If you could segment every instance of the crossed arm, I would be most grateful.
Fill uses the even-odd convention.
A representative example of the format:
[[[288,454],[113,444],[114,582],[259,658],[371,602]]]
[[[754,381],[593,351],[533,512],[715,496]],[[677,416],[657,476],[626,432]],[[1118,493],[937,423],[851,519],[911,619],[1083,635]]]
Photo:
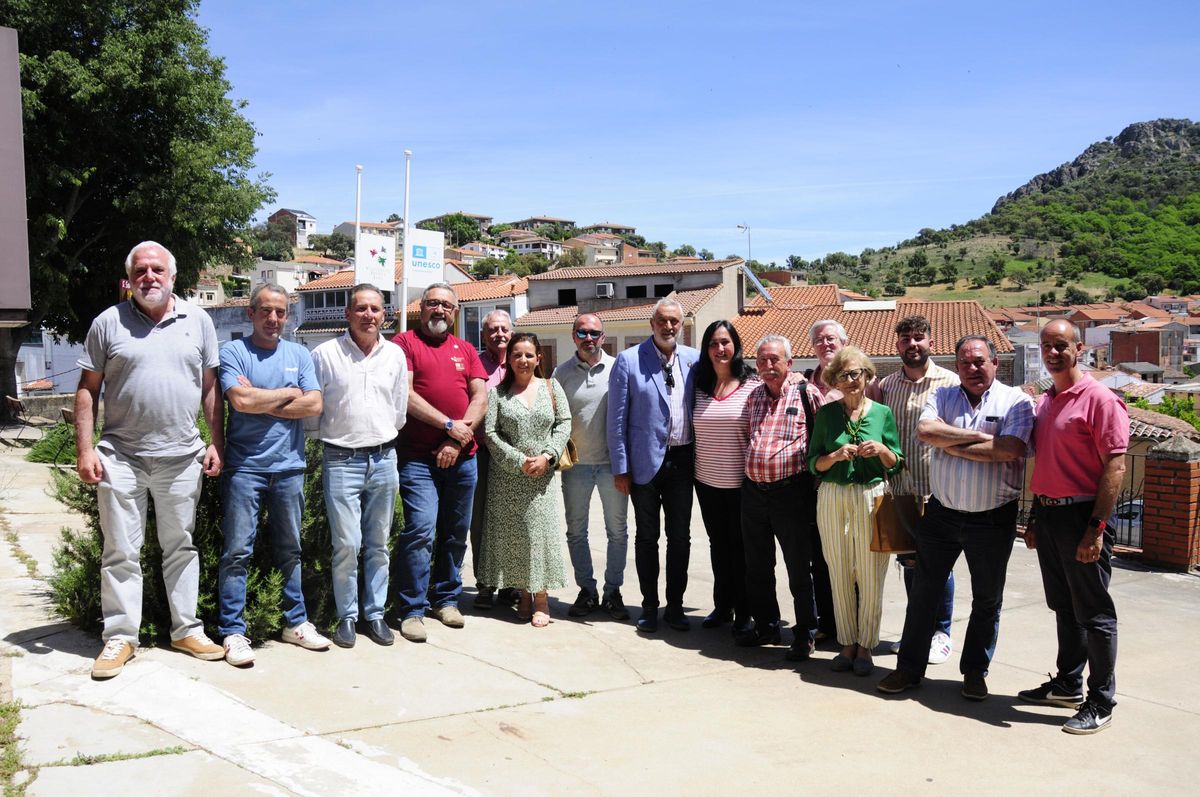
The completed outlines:
[[[1016,460],[1024,456],[1026,448],[1026,443],[1017,437],[1002,435],[995,437],[984,432],[956,427],[937,419],[927,419],[919,421],[917,429],[919,440],[931,446],[941,449],[950,455],[979,462],[1004,462]]]
[[[257,388],[243,375],[237,375],[238,384],[228,389],[225,394],[234,409],[247,414],[268,414],[281,418],[291,420],[320,415],[323,408],[322,392],[318,390],[303,391],[298,387],[292,386],[274,389]]]

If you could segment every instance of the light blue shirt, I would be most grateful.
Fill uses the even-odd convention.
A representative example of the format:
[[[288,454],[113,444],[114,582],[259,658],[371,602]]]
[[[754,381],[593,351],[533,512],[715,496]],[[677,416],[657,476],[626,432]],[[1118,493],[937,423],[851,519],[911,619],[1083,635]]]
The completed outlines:
[[[930,479],[933,496],[944,506],[963,512],[982,512],[996,508],[1020,497],[1022,493],[1025,457],[1009,462],[977,462],[948,454],[936,447],[931,454]],[[981,398],[978,406],[973,407],[965,390],[959,386],[940,387],[931,393],[920,416],[920,420],[940,420],[954,427],[985,432],[996,437],[1004,436],[1016,438],[1028,445],[1034,422],[1034,404],[1031,398],[1019,389],[994,381]]]

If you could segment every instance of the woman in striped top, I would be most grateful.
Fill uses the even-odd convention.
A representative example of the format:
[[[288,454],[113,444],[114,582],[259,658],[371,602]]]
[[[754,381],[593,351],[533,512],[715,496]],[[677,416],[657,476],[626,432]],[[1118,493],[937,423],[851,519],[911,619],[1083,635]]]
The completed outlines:
[[[734,636],[750,629],[750,620],[745,581],[746,576],[740,520],[742,483],[745,469],[744,455],[748,442],[748,418],[744,411],[748,395],[757,382],[752,369],[743,361],[741,340],[730,321],[720,320],[709,325],[702,338],[701,355],[696,367],[694,401],[692,417],[695,446],[695,487],[709,541],[714,580],[713,594],[714,610],[701,622],[704,628],[714,628],[732,620]]]

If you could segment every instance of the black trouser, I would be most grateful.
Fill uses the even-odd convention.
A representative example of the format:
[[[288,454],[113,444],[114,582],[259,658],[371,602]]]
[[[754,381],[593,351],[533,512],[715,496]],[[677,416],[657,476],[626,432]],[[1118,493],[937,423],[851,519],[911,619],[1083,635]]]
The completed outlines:
[[[710,542],[710,555],[714,579],[713,596],[715,611],[720,612],[732,611],[737,618],[745,618],[749,613],[746,586],[746,570],[741,523],[741,488],[718,488],[696,481],[695,486],[703,520]]]
[[[760,628],[779,621],[780,615],[775,586],[775,539],[779,542],[794,604],[796,638],[812,641],[815,635],[817,619],[810,565],[812,554],[809,532],[810,516],[815,510],[815,495],[810,474],[802,473],[779,482],[765,484],[744,480],[742,490],[742,509],[741,520],[746,562],[746,582],[751,614]]]
[[[490,587],[479,582],[480,566],[480,556],[484,533],[488,485],[488,476],[490,465],[490,453],[484,443],[480,440],[476,453],[477,471],[477,482],[474,496],[472,517],[469,535],[473,569],[478,589],[482,590]]]
[[[1115,662],[1117,651],[1117,615],[1109,590],[1113,537],[1110,529],[1104,531],[1101,555],[1097,562],[1081,563],[1075,557],[1077,547],[1084,534],[1093,532],[1087,527],[1095,502],[1052,507],[1035,504],[1036,548],[1048,607],[1056,613],[1058,642],[1057,677],[1064,686],[1076,689],[1082,688],[1084,665],[1088,666],[1088,700],[1110,709],[1115,703]]]
[[[694,450],[691,444],[668,448],[662,466],[648,484],[632,484],[630,495],[635,515],[635,564],[642,596],[642,608],[646,611],[656,610],[659,606],[658,593],[659,566],[658,545],[660,534],[660,508],[665,519],[666,542],[666,608],[682,609],[683,597],[687,584],[690,547],[690,529],[694,472]]]
[[[816,520],[816,490],[813,488],[810,495],[806,495],[800,506],[807,519],[808,531],[811,553],[811,577],[818,621],[818,630],[832,638],[836,638],[836,627],[831,583],[828,565],[823,553],[823,549]]]

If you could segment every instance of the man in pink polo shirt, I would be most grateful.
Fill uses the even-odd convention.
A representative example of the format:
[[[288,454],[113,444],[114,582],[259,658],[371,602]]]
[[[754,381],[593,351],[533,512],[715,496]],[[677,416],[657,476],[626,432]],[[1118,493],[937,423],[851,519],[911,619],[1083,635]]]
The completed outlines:
[[[1124,402],[1077,367],[1083,346],[1075,326],[1064,319],[1047,323],[1040,335],[1042,358],[1055,383],[1037,403],[1034,434],[1036,460],[1031,484],[1035,497],[1033,522],[1026,534],[1026,544],[1037,551],[1048,606],[1056,613],[1058,641],[1057,674],[1041,687],[1019,692],[1019,698],[1030,703],[1079,708],[1062,729],[1071,734],[1091,734],[1109,727],[1115,702],[1115,662],[1117,647],[1117,617],[1109,588],[1113,537],[1105,522],[1114,508],[1124,475],[1124,456],[1129,442],[1129,420]],[[1089,669],[1087,698],[1082,689],[1085,663]]]

